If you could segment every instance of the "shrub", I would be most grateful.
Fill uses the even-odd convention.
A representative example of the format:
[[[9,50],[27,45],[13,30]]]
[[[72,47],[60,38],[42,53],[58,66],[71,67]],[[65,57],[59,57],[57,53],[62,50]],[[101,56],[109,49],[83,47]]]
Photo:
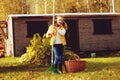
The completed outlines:
[[[30,41],[30,43],[26,48],[26,53],[21,56],[20,61],[24,64],[33,64],[44,65],[48,65],[50,60],[50,56],[49,58],[50,54],[50,49],[49,40],[50,42],[49,38],[46,38],[44,34],[42,38],[37,32],[36,35],[35,33],[33,37]]]

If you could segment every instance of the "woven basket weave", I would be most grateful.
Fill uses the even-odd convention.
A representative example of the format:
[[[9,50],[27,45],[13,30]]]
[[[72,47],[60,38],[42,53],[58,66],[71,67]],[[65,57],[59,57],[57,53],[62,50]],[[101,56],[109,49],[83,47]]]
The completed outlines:
[[[65,64],[64,62],[66,72],[79,72],[84,70],[86,66],[86,61],[80,60],[81,59],[77,60],[71,60],[65,61]]]

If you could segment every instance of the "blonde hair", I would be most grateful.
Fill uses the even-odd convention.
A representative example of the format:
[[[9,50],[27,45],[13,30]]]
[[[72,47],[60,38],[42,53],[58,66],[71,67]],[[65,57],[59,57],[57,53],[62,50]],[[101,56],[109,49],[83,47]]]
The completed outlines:
[[[58,23],[56,22],[58,17],[62,17],[63,19],[63,27],[67,30],[68,29],[68,25],[67,24],[64,20],[64,16],[58,15],[55,17],[55,23]]]

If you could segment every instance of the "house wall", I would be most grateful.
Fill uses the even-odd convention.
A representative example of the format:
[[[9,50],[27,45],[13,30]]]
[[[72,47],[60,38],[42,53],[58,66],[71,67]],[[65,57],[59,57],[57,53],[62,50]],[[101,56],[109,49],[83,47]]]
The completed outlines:
[[[15,56],[18,56],[24,53],[25,53],[24,50],[24,48],[28,45],[29,41],[29,38],[26,38],[27,34],[27,23],[26,25],[25,20],[17,19],[19,20],[14,20],[14,34],[13,32],[14,36],[14,40],[15,52]]]
[[[29,19],[25,18],[20,18],[18,19],[14,19],[13,28],[13,34],[14,38],[13,36],[14,40],[14,55],[16,56],[20,56],[25,53],[26,46],[30,45],[29,44],[29,42],[31,38],[28,38],[27,35],[27,25],[26,21],[42,21],[40,20],[44,21],[45,20],[45,21],[49,19],[42,19],[38,18],[39,19],[33,18]]]
[[[6,40],[6,52],[8,56],[10,56],[14,55],[14,50],[13,41],[14,43],[13,38],[13,30],[12,23],[12,19],[13,18],[9,17],[7,22],[8,24],[8,31],[7,29],[8,34],[8,38]]]
[[[107,50],[111,50],[109,49],[113,50],[120,49],[120,34],[119,36],[120,32],[120,17],[116,16],[118,17],[109,17],[111,16],[105,17],[97,17],[93,16],[95,17],[79,17],[78,21],[79,23],[78,22],[79,32],[79,40],[80,50],[85,51],[92,51]],[[13,36],[14,42],[13,40],[14,44],[14,55],[16,56],[20,56],[25,53],[25,47],[28,46],[29,42],[29,40],[32,38],[27,38],[27,26],[26,21],[42,21],[40,20],[44,21],[49,20],[49,25],[51,21],[51,17],[50,19],[38,18],[15,18],[13,21],[13,34],[14,38]],[[112,28],[113,34],[103,35],[94,35],[93,32],[94,31],[93,28],[93,22],[92,20],[95,19],[112,19]]]
[[[80,18],[79,21],[79,36],[80,46],[80,50],[85,51],[92,51],[107,50],[116,50],[120,49],[120,44],[119,46],[120,42],[120,17],[116,16],[118,17],[97,17],[93,18],[95,17],[84,18]],[[100,35],[94,35],[93,32],[94,31],[93,27],[93,23],[92,19],[112,19],[112,30],[113,34],[109,34],[103,35],[104,34]]]

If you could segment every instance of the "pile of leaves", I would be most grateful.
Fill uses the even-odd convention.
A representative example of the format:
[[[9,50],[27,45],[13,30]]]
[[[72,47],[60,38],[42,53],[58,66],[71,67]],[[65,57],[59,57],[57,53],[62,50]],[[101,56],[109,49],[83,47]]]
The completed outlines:
[[[43,37],[41,37],[37,32],[36,35],[35,33],[33,37],[30,41],[30,43],[26,48],[26,53],[21,56],[20,61],[24,64],[30,64],[45,65],[49,65],[50,63],[50,43],[49,45],[50,38],[47,38],[44,33]]]

